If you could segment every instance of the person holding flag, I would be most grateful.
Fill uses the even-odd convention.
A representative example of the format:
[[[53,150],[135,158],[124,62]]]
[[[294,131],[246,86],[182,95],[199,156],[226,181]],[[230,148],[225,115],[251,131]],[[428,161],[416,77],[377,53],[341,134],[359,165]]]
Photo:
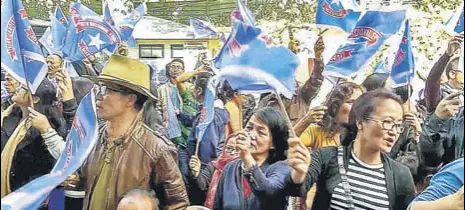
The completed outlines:
[[[151,129],[143,122],[143,107],[147,100],[158,100],[150,91],[149,67],[143,63],[125,56],[112,55],[104,68],[101,75],[88,78],[98,84],[97,102],[98,116],[105,121],[100,127],[97,146],[89,156],[86,163],[81,170],[81,180],[86,192],[83,209],[115,209],[119,197],[132,188],[138,186],[149,188],[154,187],[158,195],[163,196],[167,200],[160,200],[160,207],[172,209],[183,209],[187,207],[189,202],[185,188],[178,168],[174,163],[176,158],[174,145],[159,132]],[[62,154],[65,143],[62,138],[56,135],[50,135],[45,140],[48,148],[55,154]],[[75,179],[71,184],[76,185]],[[114,192],[109,194],[104,192]]]

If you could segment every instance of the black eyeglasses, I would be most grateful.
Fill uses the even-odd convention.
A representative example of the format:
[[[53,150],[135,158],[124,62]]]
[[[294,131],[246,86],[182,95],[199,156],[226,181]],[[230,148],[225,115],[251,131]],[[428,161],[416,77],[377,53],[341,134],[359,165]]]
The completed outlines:
[[[368,120],[376,122],[380,125],[381,125],[384,130],[392,130],[394,129],[398,134],[403,133],[405,126],[404,127],[403,123],[396,123],[388,120],[384,120],[382,121],[377,119],[371,118],[366,118],[366,120]]]

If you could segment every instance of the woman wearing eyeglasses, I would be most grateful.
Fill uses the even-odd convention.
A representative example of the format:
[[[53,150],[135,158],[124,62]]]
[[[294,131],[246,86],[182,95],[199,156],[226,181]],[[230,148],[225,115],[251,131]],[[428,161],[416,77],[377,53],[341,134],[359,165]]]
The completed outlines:
[[[288,158],[289,165],[293,168],[290,175],[291,186],[303,197],[313,184],[317,183],[317,190],[312,209],[389,209],[393,210],[406,209],[409,203],[414,197],[415,189],[412,177],[408,168],[393,160],[387,155],[404,129],[403,124],[403,112],[402,103],[399,97],[385,88],[365,93],[360,98],[356,100],[349,115],[349,122],[346,126],[347,130],[342,147],[330,147],[319,149],[311,154],[300,141],[293,139],[289,140],[290,147]]]

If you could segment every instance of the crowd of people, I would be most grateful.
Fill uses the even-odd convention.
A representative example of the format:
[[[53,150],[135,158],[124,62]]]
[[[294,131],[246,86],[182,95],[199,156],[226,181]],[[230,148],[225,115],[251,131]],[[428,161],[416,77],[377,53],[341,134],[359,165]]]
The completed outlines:
[[[463,73],[459,68],[458,56],[462,38],[452,38],[447,50],[432,68],[418,101],[409,100],[413,93],[411,87],[390,88],[386,81],[390,76],[380,72],[368,76],[361,85],[348,81],[338,80],[322,105],[309,107],[318,94],[323,81],[324,63],[322,57],[325,47],[321,36],[315,44],[315,58],[309,59],[309,77],[305,83],[299,84],[291,100],[275,94],[245,95],[231,88],[227,81],[217,86],[213,120],[208,127],[202,139],[198,139],[197,127],[205,118],[202,107],[208,84],[214,74],[208,62],[202,62],[196,70],[186,70],[182,59],[175,59],[166,65],[167,84],[153,83],[153,68],[128,56],[127,45],[121,45],[115,54],[102,61],[92,57],[73,65],[80,77],[70,77],[64,65],[63,56],[58,53],[47,55],[48,74],[34,94],[7,72],[2,72],[1,159],[1,197],[6,196],[38,177],[48,173],[64,150],[78,105],[88,91],[95,91],[98,117],[98,142],[81,168],[57,188],[65,191],[65,209],[115,209],[122,210],[169,209],[268,210],[307,209],[389,209],[393,210],[464,209],[464,184]],[[291,50],[298,54],[298,46],[292,45]],[[46,201],[42,208],[48,208]]]

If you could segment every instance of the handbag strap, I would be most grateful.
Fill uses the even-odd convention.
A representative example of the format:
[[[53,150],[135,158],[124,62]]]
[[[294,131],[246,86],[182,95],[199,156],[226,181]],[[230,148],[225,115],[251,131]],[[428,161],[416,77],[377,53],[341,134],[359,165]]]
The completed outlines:
[[[350,185],[348,181],[347,174],[346,170],[344,166],[343,151],[343,147],[341,146],[339,147],[338,148],[338,152],[337,159],[339,171],[341,178],[341,183],[344,189],[344,195],[346,198],[348,206],[348,209],[353,210],[355,209],[353,199],[351,194]]]

